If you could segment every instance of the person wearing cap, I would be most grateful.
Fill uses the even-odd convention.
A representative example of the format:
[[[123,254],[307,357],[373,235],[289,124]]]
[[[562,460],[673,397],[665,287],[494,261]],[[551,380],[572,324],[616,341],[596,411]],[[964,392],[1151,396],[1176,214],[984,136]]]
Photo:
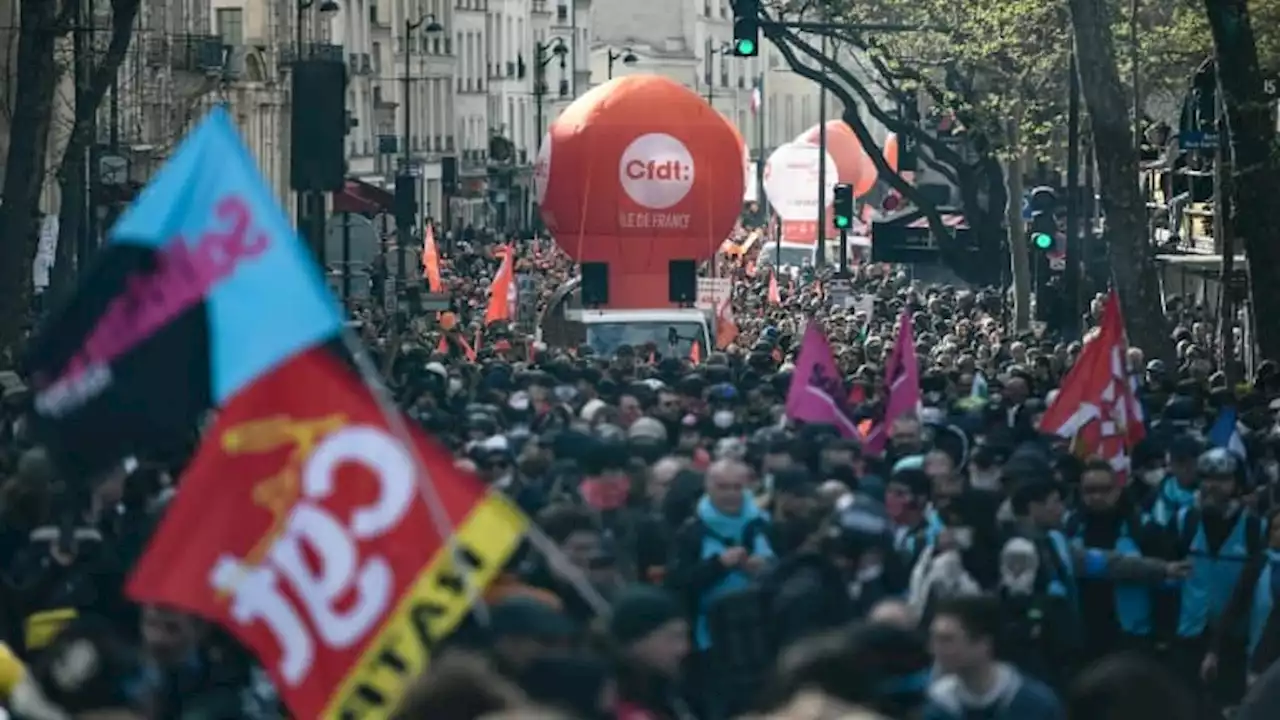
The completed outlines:
[[[616,598],[607,624],[608,636],[614,650],[617,663],[618,691],[617,720],[682,720],[690,716],[677,691],[683,662],[690,651],[689,626],[678,600],[664,589],[638,585],[622,590]]]
[[[1201,695],[1202,707],[1211,711],[1220,700],[1234,700],[1243,689],[1243,668],[1219,667],[1217,654],[1209,651],[1215,623],[1226,623],[1233,628],[1245,618],[1224,616],[1232,594],[1250,560],[1266,551],[1267,545],[1263,520],[1240,504],[1239,461],[1234,454],[1224,448],[1213,448],[1204,452],[1198,460],[1199,490],[1192,505],[1181,509],[1171,525],[1177,555],[1190,563],[1190,572],[1181,584],[1173,648],[1174,661],[1188,683],[1202,678],[1207,685]]]

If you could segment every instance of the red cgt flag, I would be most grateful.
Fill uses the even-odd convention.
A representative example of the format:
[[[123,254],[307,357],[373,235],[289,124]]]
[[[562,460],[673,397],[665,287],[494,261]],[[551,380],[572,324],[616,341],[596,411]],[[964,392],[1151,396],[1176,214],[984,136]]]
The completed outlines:
[[[134,600],[179,608],[222,625],[256,655],[273,679],[293,717],[388,717],[407,683],[425,668],[433,645],[457,626],[469,609],[471,599],[499,573],[520,540],[527,520],[501,497],[488,493],[477,478],[456,470],[449,453],[424,437],[416,437],[416,451],[430,477],[421,474],[413,453],[390,430],[371,395],[352,373],[324,350],[315,349],[299,355],[236,395],[218,414],[126,589]],[[447,534],[421,497],[420,484],[430,482],[454,535],[456,554],[447,551]]]
[[[1121,482],[1127,482],[1129,466],[1128,451],[1146,435],[1140,412],[1125,366],[1126,343],[1123,318],[1117,296],[1113,291],[1107,298],[1099,331],[1086,342],[1079,358],[1063,381],[1060,392],[1041,420],[1040,430],[1071,440],[1077,452],[1087,456],[1098,456],[1110,462]]]

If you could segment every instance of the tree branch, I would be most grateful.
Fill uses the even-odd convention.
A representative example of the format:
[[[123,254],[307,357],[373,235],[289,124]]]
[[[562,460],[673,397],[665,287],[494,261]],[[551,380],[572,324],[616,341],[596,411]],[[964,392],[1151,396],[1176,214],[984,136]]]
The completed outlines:
[[[800,61],[795,52],[786,44],[789,42],[818,61],[826,70],[841,77],[852,85],[857,84],[841,66],[824,57],[781,26],[767,24],[761,27],[766,37],[772,41],[787,62],[792,71],[828,89],[841,101],[845,109],[841,119],[851,128],[862,147],[877,150],[865,153],[875,166],[880,177],[907,200],[914,204],[926,218],[932,232],[940,238],[948,238],[952,235],[943,222],[938,208],[913,185],[907,182],[894,168],[890,167],[862,119],[858,109],[858,104],[847,89],[831,80],[825,72],[810,68]],[[902,127],[903,123],[892,121],[894,125]]]
[[[109,87],[116,76],[128,50],[132,38],[133,26],[139,11],[141,0],[112,0],[111,39],[102,59],[92,70],[89,85],[84,92],[85,108],[76,107],[77,122],[86,121],[94,116]]]

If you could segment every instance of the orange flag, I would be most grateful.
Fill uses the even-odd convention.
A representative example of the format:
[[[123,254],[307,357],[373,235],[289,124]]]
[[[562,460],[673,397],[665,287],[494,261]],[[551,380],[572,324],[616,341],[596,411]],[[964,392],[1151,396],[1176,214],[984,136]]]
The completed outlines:
[[[495,322],[507,321],[511,319],[510,304],[514,283],[514,247],[508,246],[503,251],[503,259],[500,267],[490,286],[490,296],[484,319],[484,324]]]
[[[720,302],[717,307],[716,324],[716,348],[723,350],[735,341],[740,332],[732,311],[731,299],[727,297]]]
[[[429,292],[438,293],[442,291],[442,285],[439,264],[439,258],[432,224],[427,224],[422,252],[423,278],[427,280]]]
[[[775,305],[781,305],[780,292],[777,279],[776,271],[774,271],[770,277],[767,294],[767,303]]]
[[[699,341],[695,340],[692,345],[689,356],[690,362],[696,366],[701,364],[701,345]]]

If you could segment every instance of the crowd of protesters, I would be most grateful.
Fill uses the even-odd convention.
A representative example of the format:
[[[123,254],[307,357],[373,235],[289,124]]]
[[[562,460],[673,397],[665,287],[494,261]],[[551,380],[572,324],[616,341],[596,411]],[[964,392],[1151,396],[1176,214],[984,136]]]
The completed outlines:
[[[407,415],[455,451],[458,462],[510,497],[560,549],[554,556],[526,549],[484,596],[483,607],[436,653],[429,671],[409,688],[395,717],[410,719],[726,720],[735,717],[980,719],[1217,718],[1229,707],[1243,720],[1280,714],[1280,616],[1271,612],[1280,591],[1280,523],[1271,523],[1280,475],[1280,369],[1270,360],[1235,388],[1214,365],[1209,314],[1189,301],[1168,304],[1180,364],[1172,367],[1131,347],[1126,361],[1144,409],[1147,438],[1131,451],[1127,474],[1038,431],[1039,420],[1081,350],[1081,342],[1010,332],[999,292],[914,283],[904,268],[858,267],[853,290],[874,303],[835,308],[823,288],[828,272],[807,268],[781,279],[777,301],[769,300],[770,273],[734,268],[736,341],[696,363],[650,348],[621,347],[607,358],[583,348],[541,347],[516,323],[481,327],[489,284],[499,265],[491,244],[476,236],[442,254],[443,277],[455,305],[452,323],[359,305],[350,312]],[[98,483],[92,498],[68,497],[43,449],[31,445],[23,417],[29,396],[21,376],[0,372],[0,639],[0,690],[12,715],[27,718],[283,718],[272,684],[257,663],[221,630],[166,607],[134,607],[122,597],[121,584],[181,478],[182,462],[139,462]],[[885,453],[873,455],[831,426],[787,423],[783,407],[804,325],[822,323],[861,420],[877,418],[885,397],[884,370],[901,313],[909,313],[919,359],[922,410],[893,424]],[[573,270],[566,257],[537,242],[517,242],[516,272],[529,275],[540,308]],[[1228,409],[1233,419],[1229,442],[1213,431]]]

